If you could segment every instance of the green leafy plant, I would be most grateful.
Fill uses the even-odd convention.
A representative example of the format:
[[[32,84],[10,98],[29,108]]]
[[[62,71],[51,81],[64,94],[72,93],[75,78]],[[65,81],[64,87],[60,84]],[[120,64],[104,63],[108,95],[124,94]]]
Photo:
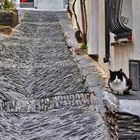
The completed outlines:
[[[27,17],[31,17],[29,13],[27,12],[25,12],[24,16]]]
[[[13,8],[13,4],[12,1],[6,0],[5,0],[4,5],[4,9],[12,9]]]
[[[89,47],[87,45],[83,44],[82,44],[80,48],[83,49],[87,49]]]

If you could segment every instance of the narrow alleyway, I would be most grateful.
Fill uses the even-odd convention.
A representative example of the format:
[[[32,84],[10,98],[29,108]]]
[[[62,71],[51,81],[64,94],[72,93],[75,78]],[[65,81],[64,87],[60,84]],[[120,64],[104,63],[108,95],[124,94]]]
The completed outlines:
[[[59,21],[62,18],[66,18],[64,12],[50,12],[29,11],[25,12],[20,24],[16,28],[11,36],[1,41],[0,48],[0,92],[1,100],[5,98],[6,102],[11,100],[12,104],[13,110],[6,110],[8,111],[1,110],[0,117],[0,140],[108,140],[107,135],[107,131],[101,116],[96,110],[96,105],[93,105],[88,99],[89,94],[86,94],[88,90],[81,77],[75,61],[72,57],[70,52],[67,47],[61,25]],[[35,101],[40,101],[42,104],[40,111],[35,110]],[[50,106],[46,109],[47,102],[50,102]],[[14,101],[16,101],[15,105],[13,108]],[[61,105],[60,99],[63,103]]]

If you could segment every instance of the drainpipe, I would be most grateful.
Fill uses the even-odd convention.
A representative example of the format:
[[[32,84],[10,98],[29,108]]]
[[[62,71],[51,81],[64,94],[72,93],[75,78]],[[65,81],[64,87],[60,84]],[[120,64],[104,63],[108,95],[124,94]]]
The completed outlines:
[[[109,26],[109,19],[108,6],[108,0],[105,0],[105,57],[103,59],[104,63],[105,63],[109,62],[110,54],[110,39]]]
[[[38,0],[34,0],[34,8],[37,9],[38,9]]]
[[[84,1],[82,0],[80,0],[81,12],[82,19],[82,23],[83,35],[83,40],[86,46],[87,42],[86,35],[86,24],[85,26],[86,22],[86,19],[84,18],[86,18],[84,13],[84,9],[83,4],[84,6]]]

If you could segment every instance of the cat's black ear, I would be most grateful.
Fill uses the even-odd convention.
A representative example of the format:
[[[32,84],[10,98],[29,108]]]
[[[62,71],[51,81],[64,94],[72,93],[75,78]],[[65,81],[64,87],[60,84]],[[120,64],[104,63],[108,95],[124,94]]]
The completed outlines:
[[[122,72],[122,68],[121,67],[120,72]]]
[[[111,69],[109,69],[110,73],[112,73]]]

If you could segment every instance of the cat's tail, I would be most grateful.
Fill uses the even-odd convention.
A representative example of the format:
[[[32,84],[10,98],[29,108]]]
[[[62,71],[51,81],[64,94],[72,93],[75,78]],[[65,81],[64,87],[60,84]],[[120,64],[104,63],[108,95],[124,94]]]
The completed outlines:
[[[128,90],[127,88],[126,92],[130,92],[128,91],[131,90],[133,85],[132,82],[132,80],[126,76],[126,75],[123,71],[122,73],[125,78],[127,82],[126,85],[128,86]]]
[[[127,79],[127,83],[128,89],[123,92],[124,95],[129,94],[130,94],[130,90],[132,89],[132,80],[131,79]]]
[[[128,89],[126,90],[128,90],[132,89],[133,83],[132,85],[132,80],[130,78],[128,79],[127,80]]]

